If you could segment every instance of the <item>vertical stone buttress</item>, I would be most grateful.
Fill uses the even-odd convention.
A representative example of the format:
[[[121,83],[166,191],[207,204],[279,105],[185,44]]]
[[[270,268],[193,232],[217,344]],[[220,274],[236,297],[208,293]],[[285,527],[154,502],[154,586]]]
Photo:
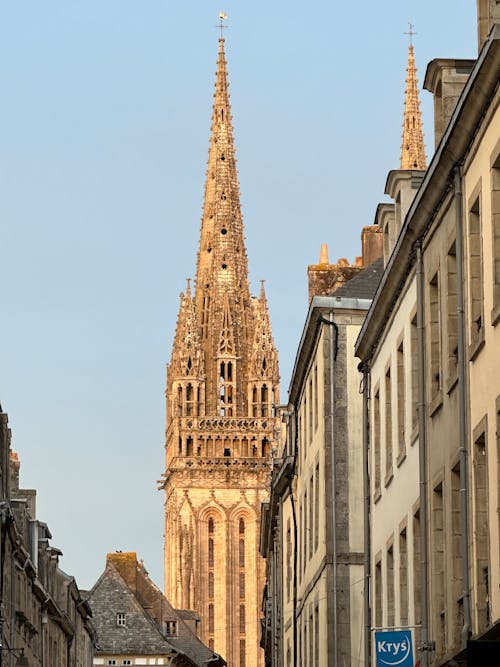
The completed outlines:
[[[426,160],[424,140],[419,98],[413,44],[409,44],[404,110],[402,143],[400,168],[403,170],[426,170]]]
[[[247,257],[245,248],[223,38],[219,45],[208,164],[194,294],[189,283],[180,300],[180,307],[170,363],[167,368],[166,407],[166,470],[162,484],[165,490],[165,595],[175,607],[194,609],[201,615],[201,639],[226,659],[229,666],[255,667],[263,664],[263,656],[259,646],[264,565],[258,552],[260,505],[267,494],[271,443],[274,437],[273,405],[279,402],[278,356],[273,341],[265,292],[263,284],[258,299],[250,295]]]

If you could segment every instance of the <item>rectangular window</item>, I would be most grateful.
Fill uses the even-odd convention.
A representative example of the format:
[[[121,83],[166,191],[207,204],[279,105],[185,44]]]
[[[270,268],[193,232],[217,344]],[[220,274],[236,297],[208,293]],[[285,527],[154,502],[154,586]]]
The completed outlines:
[[[387,627],[390,628],[394,627],[395,623],[395,598],[394,591],[395,593],[394,580],[394,554],[393,545],[387,549],[386,576],[386,597],[387,619]]]
[[[314,636],[313,617],[313,613],[311,608],[309,619],[309,663],[310,667],[313,667],[314,663]]]
[[[116,614],[116,625],[119,627],[126,627],[126,614],[122,612],[120,612]]]
[[[446,645],[446,616],[444,590],[445,590],[445,565],[444,550],[445,544],[444,523],[443,486],[441,482],[434,489],[432,495],[432,510],[431,545],[430,545],[432,564],[433,596],[435,603],[434,607],[435,619],[435,625],[438,630],[436,638],[436,647],[437,655],[442,655]]]
[[[441,332],[440,309],[440,292],[439,275],[436,271],[429,284],[429,316],[428,339],[428,348],[430,351],[430,383],[431,401],[435,401],[441,392],[442,381],[441,364]]]
[[[315,507],[314,530],[314,550],[317,551],[319,544],[319,507],[320,503],[319,482],[319,461],[315,468]]]
[[[475,500],[474,507],[475,561],[477,594],[476,596],[478,632],[484,632],[491,622],[489,601],[491,596],[490,587],[489,564],[489,532],[488,517],[489,513],[488,490],[488,477],[486,440],[487,428],[487,418],[485,417],[474,430],[473,469],[473,496]]]
[[[292,552],[291,533],[291,529],[290,518],[288,518],[286,528],[286,599],[288,604],[290,601],[291,590],[292,572]]]
[[[415,625],[419,625],[421,622],[421,590],[422,586],[421,563],[421,534],[420,515],[418,509],[413,518],[413,586],[414,608],[414,617],[413,621]]]
[[[375,565],[375,627],[382,627],[382,565],[380,560],[378,560]]]
[[[309,380],[309,412],[308,419],[309,433],[308,431],[309,439],[308,437],[309,445],[312,441],[313,431],[313,386],[312,377]]]
[[[451,556],[452,578],[453,602],[454,606],[452,612],[452,634],[451,641],[453,645],[459,645],[461,641],[461,632],[463,624],[462,560],[461,545],[461,519],[460,496],[460,476],[459,465],[452,469],[450,482],[451,486]]]
[[[380,494],[381,484],[381,457],[380,410],[380,392],[378,388],[376,388],[374,396],[373,409],[373,468],[374,472],[373,476],[374,484],[373,492],[375,498]]]
[[[500,153],[493,162],[491,172],[491,202],[492,224],[493,259],[494,259],[493,270],[493,299],[494,315],[500,306]],[[494,317],[494,322],[497,320]]]
[[[320,642],[319,635],[319,608],[317,603],[314,610],[314,635],[315,639],[314,640],[315,652],[314,663],[315,667],[319,667],[319,640]]]
[[[246,667],[246,643],[245,639],[240,639],[240,667]]]
[[[309,559],[311,559],[313,554],[313,550],[314,520],[314,478],[311,474],[309,485]]]
[[[239,595],[240,599],[244,599],[245,597],[245,574],[241,572],[240,571],[239,578]]]
[[[453,381],[457,374],[458,354],[458,347],[457,286],[457,269],[456,246],[454,241],[447,254],[447,292],[446,296],[447,318],[447,335],[445,339],[447,344],[447,374],[448,382]]]
[[[411,356],[411,423],[412,433],[417,430],[418,420],[418,412],[417,408],[418,404],[418,355],[417,319],[415,314],[411,321],[410,332]]]
[[[386,474],[385,482],[387,485],[392,477],[393,469],[393,457],[392,434],[392,393],[391,372],[391,368],[389,367],[386,372],[385,379],[385,464],[385,476]]]
[[[178,627],[177,620],[168,620],[164,622],[165,631],[165,635],[168,637],[177,637],[178,635]]]
[[[469,211],[468,245],[469,295],[470,329],[470,338],[472,344],[484,333],[484,319],[483,306],[484,298],[483,287],[482,248],[481,211],[480,196],[477,196],[471,205]]]
[[[399,622],[401,626],[408,626],[408,560],[407,537],[407,532],[405,527],[400,533],[399,538],[399,587],[400,609],[400,615]]]
[[[302,502],[299,502],[299,524],[297,533],[299,541],[298,558],[299,582],[302,578],[303,565],[302,567],[304,546],[303,541],[303,511]]]
[[[397,459],[399,464],[405,456],[406,447],[405,444],[405,425],[406,403],[405,370],[405,353],[403,340],[401,340],[397,350],[397,413],[398,421],[397,425],[398,443],[398,454]]]
[[[318,373],[317,364],[314,367],[314,427],[316,432],[318,425]]]
[[[303,516],[304,520],[303,527],[303,548],[304,552],[303,565],[304,571],[305,571],[308,549],[308,527],[307,523],[308,513],[308,495],[306,490],[304,494],[304,512]]]

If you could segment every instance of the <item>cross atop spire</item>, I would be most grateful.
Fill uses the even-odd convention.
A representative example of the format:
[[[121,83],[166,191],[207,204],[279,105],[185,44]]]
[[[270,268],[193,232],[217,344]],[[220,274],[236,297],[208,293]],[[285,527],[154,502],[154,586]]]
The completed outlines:
[[[414,30],[413,31],[414,26],[410,21],[409,25],[409,29],[407,33],[406,31],[405,34],[409,35],[410,46],[414,45],[413,44],[413,36],[417,34]]]
[[[228,28],[225,26],[223,22],[227,20],[228,16],[227,14],[221,11],[220,13],[219,11],[219,19],[220,23],[216,26],[220,31],[220,39],[223,39],[223,30]]]
[[[406,84],[403,125],[402,147],[400,168],[404,170],[426,170],[426,158],[418,89],[418,82],[416,74],[416,70],[412,38],[416,34],[413,29],[415,27],[410,23],[409,31],[410,41],[408,49],[408,60]]]

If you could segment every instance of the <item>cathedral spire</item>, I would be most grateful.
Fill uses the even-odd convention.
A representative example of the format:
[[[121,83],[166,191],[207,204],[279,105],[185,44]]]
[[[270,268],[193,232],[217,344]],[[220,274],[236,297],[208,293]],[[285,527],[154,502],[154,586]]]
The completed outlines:
[[[196,282],[196,303],[201,312],[206,290],[216,293],[249,291],[247,258],[244,243],[238,179],[236,164],[225,50],[225,40],[219,37],[219,45],[208,162],[203,210],[200,244],[198,255]]]
[[[409,34],[410,36],[410,42],[409,46],[403,124],[402,147],[400,168],[404,170],[426,170],[426,159],[419,99],[417,78],[412,39],[414,34],[412,25],[410,24]]]

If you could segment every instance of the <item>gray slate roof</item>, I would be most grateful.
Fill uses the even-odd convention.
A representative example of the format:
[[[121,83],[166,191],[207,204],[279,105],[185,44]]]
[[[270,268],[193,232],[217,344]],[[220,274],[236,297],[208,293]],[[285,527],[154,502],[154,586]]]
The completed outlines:
[[[331,296],[340,297],[344,297],[366,299],[373,299],[382,276],[384,268],[383,258],[380,258],[361,271],[354,277],[334,291]]]
[[[174,647],[161,634],[156,625],[139,603],[123,579],[114,567],[108,567],[90,593],[89,601],[97,631],[97,637],[98,651],[102,653],[145,654],[166,654],[175,652]],[[122,627],[117,626],[117,613],[126,613],[126,626]]]
[[[201,667],[209,663],[215,667],[226,664],[224,660],[205,645],[182,619],[181,613],[174,609],[155,584],[151,581],[142,565],[137,564],[137,589],[135,595],[115,566],[108,563],[104,572],[90,592],[88,598],[97,632],[98,653],[148,655],[178,652],[195,667]],[[163,632],[163,622],[177,620],[178,636],[166,638]],[[127,613],[126,627],[118,627],[116,621],[118,613]]]

